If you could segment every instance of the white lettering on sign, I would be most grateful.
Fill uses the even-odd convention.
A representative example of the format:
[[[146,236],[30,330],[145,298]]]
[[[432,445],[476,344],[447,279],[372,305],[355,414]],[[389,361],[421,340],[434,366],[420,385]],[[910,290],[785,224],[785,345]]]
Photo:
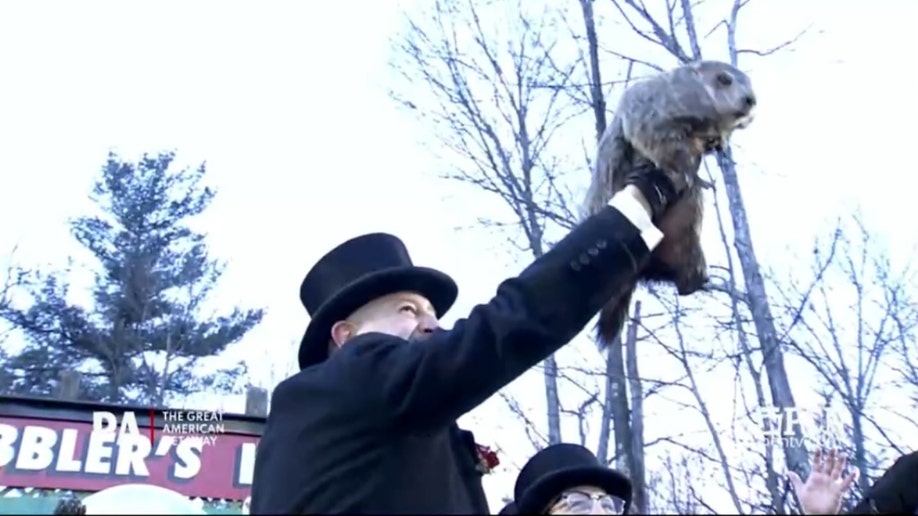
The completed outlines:
[[[91,474],[103,475],[109,473],[111,469],[112,444],[116,441],[116,434],[102,433],[94,431],[89,436],[84,471]]]
[[[204,446],[215,443],[216,436],[161,436],[152,447],[148,435],[133,431],[126,416],[118,426],[117,421],[100,416],[101,426],[94,424],[92,432],[84,432],[81,441],[80,430],[69,428],[57,430],[39,425],[26,425],[21,428],[7,424],[0,424],[0,468],[7,468],[1,474],[14,475],[18,472],[39,471],[43,470],[99,476],[134,477],[150,477],[147,460],[171,455],[174,459],[167,472],[170,477],[179,480],[190,480],[200,474],[202,469],[202,453]],[[231,478],[237,486],[251,486],[256,444],[243,442],[224,452],[239,458]],[[121,432],[110,430],[118,427],[127,429]]]
[[[52,448],[57,440],[57,433],[52,429],[34,426],[28,426],[23,430],[18,455],[15,464],[15,469],[30,470],[41,470],[50,467],[54,458],[54,454]]]
[[[61,433],[61,441],[55,470],[60,472],[73,473],[77,473],[81,471],[82,463],[75,459],[77,451],[77,442],[78,432],[74,429],[64,429]]]
[[[132,434],[126,434],[119,437],[117,441],[118,453],[115,468],[115,475],[124,476],[132,475],[147,476],[149,475],[145,460],[152,450],[152,444],[148,438],[140,435]]]
[[[120,423],[114,413],[105,411],[93,411],[93,419],[92,428],[94,432],[117,434],[129,434],[140,435],[136,416],[133,411],[128,411],[124,412]]]
[[[175,449],[177,462],[173,474],[176,478],[186,480],[194,477],[199,473],[201,466],[200,456],[202,452],[203,444],[201,441],[197,441],[193,439],[182,439],[178,441]]]

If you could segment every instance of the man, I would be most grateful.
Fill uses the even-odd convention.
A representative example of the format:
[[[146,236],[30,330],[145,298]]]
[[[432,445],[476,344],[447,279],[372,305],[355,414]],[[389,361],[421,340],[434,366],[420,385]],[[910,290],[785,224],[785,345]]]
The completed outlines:
[[[586,220],[517,277],[502,282],[492,300],[475,308],[450,331],[438,330],[437,321],[450,307],[458,294],[454,281],[441,272],[414,266],[402,242],[392,235],[370,234],[345,242],[322,258],[305,277],[300,290],[301,300],[311,317],[298,353],[301,372],[278,385],[273,395],[270,414],[255,459],[251,514],[353,513],[424,514],[489,514],[478,468],[474,436],[456,426],[456,420],[571,340],[623,286],[634,280],[663,236],[650,220],[658,220],[679,194],[659,169],[645,168],[632,170],[625,189],[612,199],[608,208]]]
[[[627,514],[633,495],[632,483],[627,476],[601,463],[591,451],[578,444],[560,443],[540,450],[521,469],[514,487],[514,497],[515,509],[518,514]]]

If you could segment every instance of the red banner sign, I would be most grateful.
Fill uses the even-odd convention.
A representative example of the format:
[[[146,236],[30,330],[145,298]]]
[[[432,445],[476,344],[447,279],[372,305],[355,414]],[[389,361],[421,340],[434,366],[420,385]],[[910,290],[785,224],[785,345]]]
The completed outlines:
[[[258,436],[227,433],[203,439],[179,439],[168,435],[158,436],[154,442],[136,435],[93,432],[90,423],[4,417],[0,422],[0,485],[13,487],[54,488],[93,492],[124,483],[146,483],[169,488],[189,496],[241,500],[249,495]]]

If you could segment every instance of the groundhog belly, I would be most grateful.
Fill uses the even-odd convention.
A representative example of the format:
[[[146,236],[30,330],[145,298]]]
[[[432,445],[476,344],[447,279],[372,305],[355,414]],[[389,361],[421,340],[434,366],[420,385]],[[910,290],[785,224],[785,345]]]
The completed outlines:
[[[699,239],[702,220],[703,198],[700,189],[696,188],[672,206],[657,224],[664,234],[664,238],[652,254],[651,262],[641,275],[644,280],[659,281],[674,284],[680,295],[689,295],[702,289],[708,280],[706,260]]]

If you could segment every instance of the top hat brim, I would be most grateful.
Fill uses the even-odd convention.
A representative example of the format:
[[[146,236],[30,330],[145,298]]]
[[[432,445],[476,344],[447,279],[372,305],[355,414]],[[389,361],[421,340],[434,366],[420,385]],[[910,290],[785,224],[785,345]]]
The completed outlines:
[[[540,478],[529,487],[515,503],[520,514],[542,514],[564,491],[583,486],[590,486],[602,489],[610,495],[624,500],[626,514],[632,498],[632,483],[625,475],[608,467],[596,466],[563,468]]]
[[[430,301],[436,312],[437,317],[442,317],[455,302],[459,290],[453,279],[444,273],[437,270],[423,267],[408,266],[381,270],[364,276],[346,286],[329,299],[313,314],[302,339],[298,355],[299,365],[301,369],[323,362],[328,356],[332,326],[369,302],[380,297],[399,292],[416,292]]]

